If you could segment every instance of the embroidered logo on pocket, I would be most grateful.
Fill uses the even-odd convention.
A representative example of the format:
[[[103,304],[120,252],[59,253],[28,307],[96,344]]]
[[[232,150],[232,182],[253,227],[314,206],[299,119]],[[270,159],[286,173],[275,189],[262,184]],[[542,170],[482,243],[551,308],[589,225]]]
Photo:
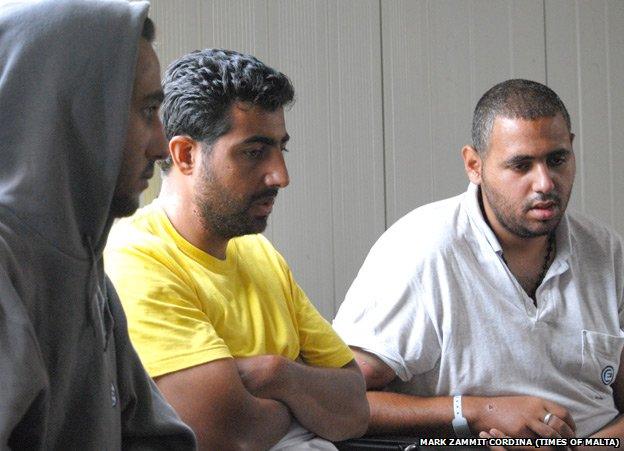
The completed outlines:
[[[601,379],[604,385],[609,385],[613,382],[615,375],[614,367],[610,365],[608,365],[603,368],[601,375]]]

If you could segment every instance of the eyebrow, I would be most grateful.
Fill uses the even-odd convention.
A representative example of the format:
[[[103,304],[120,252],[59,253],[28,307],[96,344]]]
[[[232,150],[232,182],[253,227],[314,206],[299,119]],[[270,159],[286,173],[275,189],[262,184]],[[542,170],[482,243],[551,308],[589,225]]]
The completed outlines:
[[[531,156],[525,155],[517,155],[505,161],[505,164],[510,165],[515,165],[528,162],[534,160],[535,158]],[[558,149],[552,151],[547,154],[545,158],[548,158],[554,156],[562,155],[566,155],[571,153],[571,151],[567,149],[562,148]]]
[[[272,146],[277,144],[277,141],[275,139],[265,136],[259,135],[255,135],[246,139],[239,144],[259,143],[268,145]],[[288,142],[291,137],[287,134],[281,139],[280,144],[284,144]]]

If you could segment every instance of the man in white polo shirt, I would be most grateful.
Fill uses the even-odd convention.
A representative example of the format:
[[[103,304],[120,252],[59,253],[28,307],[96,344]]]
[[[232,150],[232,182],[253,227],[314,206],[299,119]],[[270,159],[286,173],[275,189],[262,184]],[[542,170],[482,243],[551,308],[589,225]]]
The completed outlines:
[[[430,435],[484,436],[494,429],[512,437],[623,437],[624,423],[619,414],[623,407],[624,377],[619,364],[624,342],[623,323],[624,270],[621,239],[603,226],[577,213],[565,212],[576,173],[569,114],[557,94],[542,84],[525,80],[509,80],[493,87],[478,101],[473,120],[473,145],[461,149],[470,186],[459,196],[417,208],[393,225],[373,246],[336,317],[333,325],[353,350],[366,379],[371,410],[370,431]]]

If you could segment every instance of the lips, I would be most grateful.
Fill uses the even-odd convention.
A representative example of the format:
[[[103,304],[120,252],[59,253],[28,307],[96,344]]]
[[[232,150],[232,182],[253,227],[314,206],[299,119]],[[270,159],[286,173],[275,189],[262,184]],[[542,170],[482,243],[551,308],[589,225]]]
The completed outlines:
[[[252,209],[257,216],[267,216],[271,213],[274,204],[275,198],[274,196],[270,196],[256,201],[252,205]]]
[[[558,203],[551,201],[545,202],[538,202],[533,205],[529,210],[529,214],[537,219],[542,221],[551,219],[555,216],[558,209]]]
[[[532,209],[550,209],[555,207],[556,205],[556,203],[552,201],[549,201],[545,202],[539,202],[535,204],[530,208]]]

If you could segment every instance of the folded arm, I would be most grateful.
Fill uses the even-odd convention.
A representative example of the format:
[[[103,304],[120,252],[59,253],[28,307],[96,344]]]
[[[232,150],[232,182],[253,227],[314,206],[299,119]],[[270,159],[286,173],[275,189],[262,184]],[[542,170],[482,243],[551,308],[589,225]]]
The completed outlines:
[[[182,418],[195,431],[200,449],[230,449],[261,450],[269,448],[280,440],[286,433],[290,425],[291,417],[286,405],[273,399],[264,399],[253,396],[243,385],[234,359],[221,359],[158,377],[156,383],[170,404],[175,408]]]
[[[454,416],[451,396],[422,397],[390,392],[376,391],[384,388],[397,376],[391,368],[375,355],[358,349],[354,349],[355,356],[366,381],[371,412],[369,433],[410,434],[444,436],[454,436],[451,424]],[[482,431],[488,431],[495,428],[512,437],[573,437],[575,425],[567,410],[555,403],[531,396],[515,396],[483,397],[463,396],[462,402],[464,414],[472,431],[476,435]],[[546,425],[541,421],[548,411],[557,416]]]
[[[307,429],[328,440],[337,441],[362,435],[366,431],[369,415],[368,404],[366,400],[364,381],[355,360],[340,368],[327,368],[315,367],[274,355],[265,355],[236,360],[245,387],[254,395],[262,398],[276,400],[287,405],[295,418]]]

